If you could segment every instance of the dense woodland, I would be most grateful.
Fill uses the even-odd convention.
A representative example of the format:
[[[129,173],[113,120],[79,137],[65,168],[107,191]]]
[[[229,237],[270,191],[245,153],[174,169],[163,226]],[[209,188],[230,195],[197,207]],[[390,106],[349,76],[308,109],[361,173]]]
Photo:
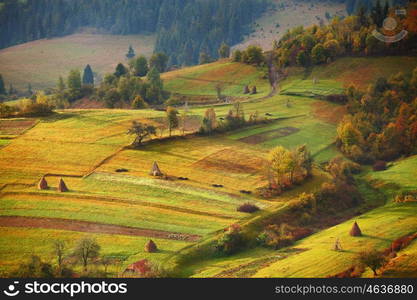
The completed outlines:
[[[405,16],[395,16],[396,7],[390,6],[388,2],[384,2],[377,0],[375,5],[369,8],[363,4],[354,15],[349,16],[343,19],[335,17],[328,26],[313,26],[308,28],[298,27],[286,33],[280,41],[274,44],[274,51],[276,63],[280,68],[296,65],[306,67],[328,63],[342,56],[365,56],[410,54],[417,51],[417,33],[416,18],[412,13]],[[408,31],[408,35],[403,39],[396,43],[385,43],[375,38],[373,33],[375,29],[383,34],[392,36],[394,32],[388,32],[381,28],[384,19],[389,16],[396,18],[399,25],[397,31],[404,29]]]
[[[266,10],[267,0],[213,0],[209,1],[197,0],[125,0],[121,1],[105,0],[28,0],[21,1],[9,0],[0,0],[0,48],[43,38],[49,38],[71,34],[84,27],[91,27],[99,29],[105,33],[122,34],[157,33],[156,51],[169,54],[169,65],[189,65],[198,63],[201,51],[213,59],[218,57],[218,49],[223,41],[230,45],[239,42],[250,29],[250,24]]]

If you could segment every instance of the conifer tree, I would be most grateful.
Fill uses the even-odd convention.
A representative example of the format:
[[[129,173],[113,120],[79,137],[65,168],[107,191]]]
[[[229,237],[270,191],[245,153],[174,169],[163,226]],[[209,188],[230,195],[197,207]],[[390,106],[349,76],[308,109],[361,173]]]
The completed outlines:
[[[89,64],[88,63],[84,70],[83,77],[82,81],[83,85],[89,85],[94,86],[94,77],[93,72]]]
[[[6,94],[6,91],[4,81],[2,76],[0,73],[0,95],[2,95]]]

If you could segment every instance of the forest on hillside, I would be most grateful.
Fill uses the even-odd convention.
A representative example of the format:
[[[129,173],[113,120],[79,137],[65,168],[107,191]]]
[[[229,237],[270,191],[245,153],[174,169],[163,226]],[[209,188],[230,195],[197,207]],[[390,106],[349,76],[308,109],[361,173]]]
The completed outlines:
[[[124,0],[120,1],[108,0],[0,0],[0,49],[29,41],[45,38],[51,38],[71,34],[84,27],[94,27],[105,33],[126,35],[130,34],[157,33],[157,43],[155,51],[168,53],[170,65],[189,65],[197,63],[202,50],[213,59],[218,57],[217,50],[222,43],[234,44],[240,41],[250,28],[250,24],[266,10],[269,2],[265,0],[212,0],[208,1],[198,0]]]

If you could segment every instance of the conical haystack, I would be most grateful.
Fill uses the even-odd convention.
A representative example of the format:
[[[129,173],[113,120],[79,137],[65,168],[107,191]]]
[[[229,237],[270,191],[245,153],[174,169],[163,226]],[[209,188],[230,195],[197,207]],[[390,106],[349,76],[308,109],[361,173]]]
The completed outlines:
[[[65,183],[62,178],[61,178],[59,182],[58,189],[58,191],[63,192],[67,192],[69,191]]]
[[[48,188],[48,184],[44,176],[43,176],[39,182],[38,185],[38,189],[43,190],[49,189]]]
[[[162,176],[163,174],[160,170],[158,165],[157,162],[154,162],[150,173],[153,176]]]
[[[362,236],[362,234],[361,230],[358,225],[356,221],[353,225],[351,230],[350,231],[350,235],[353,236]]]
[[[145,252],[152,253],[157,252],[157,250],[158,250],[156,245],[152,240],[148,240],[150,241],[145,245]]]

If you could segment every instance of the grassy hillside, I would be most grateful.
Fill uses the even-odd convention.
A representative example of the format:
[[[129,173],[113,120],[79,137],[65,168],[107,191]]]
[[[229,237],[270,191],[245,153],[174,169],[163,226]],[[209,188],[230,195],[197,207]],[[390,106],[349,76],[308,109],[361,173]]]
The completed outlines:
[[[151,55],[154,48],[155,40],[155,36],[135,35],[127,36],[88,34],[75,34],[66,37],[40,40],[26,43],[0,50],[0,73],[2,74],[7,86],[11,84],[20,91],[26,91],[29,83],[31,84],[33,89],[42,89],[55,86],[59,76],[67,76],[70,69],[79,69],[82,71],[87,64],[90,64],[94,72],[98,73],[100,77],[109,72],[113,71],[118,62],[126,62],[125,55],[130,44],[134,48],[137,54]]]
[[[231,257],[216,258],[189,266],[184,272],[189,276],[200,277],[324,277],[336,274],[346,270],[357,263],[356,257],[360,251],[372,248],[382,251],[389,247],[394,240],[408,234],[417,232],[417,225],[415,218],[417,207],[417,203],[391,203],[392,196],[402,189],[415,189],[415,168],[416,156],[396,162],[389,170],[381,172],[370,172],[361,179],[373,182],[374,188],[370,188],[365,185],[360,185],[361,191],[366,200],[366,205],[380,205],[387,201],[385,205],[333,227],[322,231],[298,242],[290,248],[275,251],[271,249],[258,248],[243,252]],[[397,258],[393,259],[384,269],[380,271],[382,277],[406,277],[415,276],[415,259],[417,255],[416,241],[399,253]],[[350,237],[349,232],[354,221],[357,221],[363,233],[363,237]],[[336,238],[340,239],[343,251],[332,251]],[[365,270],[363,277],[373,277],[371,270]],[[375,192],[375,187],[379,188],[383,194]]]
[[[243,49],[250,45],[260,45],[264,50],[271,50],[274,40],[278,40],[289,30],[295,27],[300,26],[308,27],[321,21],[327,24],[326,11],[332,17],[336,15],[340,16],[347,15],[345,5],[339,3],[320,1],[311,1],[300,0],[296,1],[286,0],[272,0],[276,7],[267,11],[262,17],[255,21],[252,25],[253,32],[249,36],[245,37],[244,41],[233,48],[239,49]]]
[[[366,89],[368,85],[374,82],[381,77],[387,78],[400,72],[407,73],[412,71],[417,66],[417,57],[406,57],[396,56],[392,57],[347,57],[341,58],[329,64],[313,67],[310,71],[303,68],[290,68],[289,75],[281,84],[281,94],[296,94],[306,96],[314,96],[312,95],[325,96],[331,94],[340,94],[343,89],[353,84],[362,89]]]
[[[226,96],[243,97],[249,96],[243,94],[245,85],[253,86],[257,86],[258,94],[254,97],[264,96],[269,94],[270,90],[269,82],[267,78],[267,70],[244,64],[231,62],[228,60],[222,60],[217,62],[176,70],[162,74],[165,88],[171,92],[189,96],[198,95],[205,95],[217,97],[216,86],[220,83],[223,87],[222,95]]]

